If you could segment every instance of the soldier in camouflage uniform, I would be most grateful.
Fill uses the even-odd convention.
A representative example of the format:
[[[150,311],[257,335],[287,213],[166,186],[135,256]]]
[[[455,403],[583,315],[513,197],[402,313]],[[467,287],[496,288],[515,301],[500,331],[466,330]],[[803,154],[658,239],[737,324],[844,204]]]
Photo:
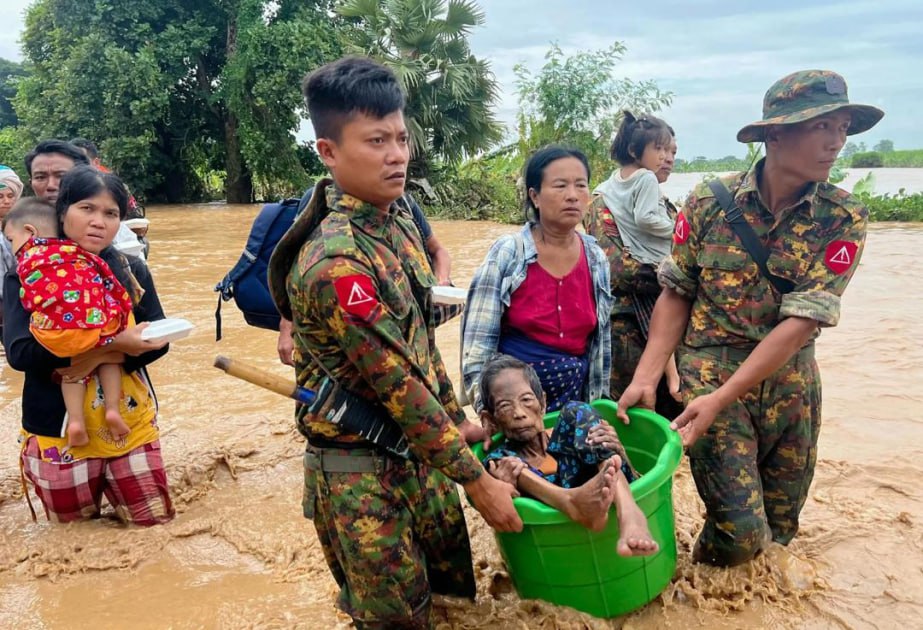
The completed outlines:
[[[610,267],[610,278],[613,303],[611,314],[611,354],[610,396],[616,399],[620,397],[630,383],[647,341],[646,331],[642,329],[633,300],[633,295],[652,302],[661,291],[654,269],[649,265],[645,265],[632,257],[620,234],[613,214],[608,208],[602,195],[596,194],[592,200],[583,223],[587,233],[595,237],[599,245],[606,254]],[[682,411],[682,407],[671,395],[665,376],[658,385],[656,411],[668,418],[676,417]],[[676,149],[676,143],[674,138],[663,166],[655,173],[659,183],[665,182],[672,171]],[[674,219],[678,213],[676,207],[664,196],[661,201],[670,217]]]
[[[512,504],[515,488],[486,474],[466,443],[483,437],[464,417],[434,341],[431,288],[436,282],[411,219],[394,203],[402,194],[409,152],[403,117],[403,95],[392,72],[365,58],[345,58],[321,68],[307,78],[304,90],[317,139],[316,148],[334,177],[317,184],[311,202],[276,248],[269,269],[270,289],[282,315],[293,321],[297,382],[315,391],[325,374],[354,395],[381,404],[383,413],[399,426],[410,445],[411,459],[400,458],[342,428],[349,418],[335,424],[301,406],[296,413],[298,426],[309,442],[305,457],[304,514],[313,520],[329,567],[341,590],[337,603],[360,628],[430,628],[431,592],[473,597],[475,590],[467,530],[454,482],[461,483],[488,523],[504,532],[523,527]]]
[[[799,515],[813,477],[821,415],[821,391],[813,344],[820,328],[838,324],[841,297],[858,265],[866,235],[868,212],[854,197],[827,182],[830,169],[848,135],[863,132],[878,122],[884,113],[873,107],[848,103],[845,80],[834,72],[814,70],[793,73],[774,84],[765,95],[762,120],[742,128],[737,137],[740,142],[765,142],[766,156],[749,171],[721,179],[768,253],[767,271],[792,283],[794,289],[780,293],[758,267],[729,224],[711,190],[703,184],[695,189],[677,220],[672,255],[660,268],[659,279],[664,288],[653,314],[650,339],[634,379],[619,402],[620,411],[636,404],[653,405],[654,388],[667,358],[682,338],[685,347],[679,364],[687,409],[673,422],[688,449],[693,476],[708,513],[694,551],[695,560],[728,566],[748,561],[770,540],[787,545],[797,532]]]

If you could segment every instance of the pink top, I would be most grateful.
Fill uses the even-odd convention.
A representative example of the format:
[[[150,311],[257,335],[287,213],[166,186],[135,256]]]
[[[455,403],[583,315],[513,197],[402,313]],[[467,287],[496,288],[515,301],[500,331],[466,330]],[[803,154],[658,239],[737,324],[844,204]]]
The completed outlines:
[[[528,266],[526,278],[510,297],[510,305],[502,317],[502,327],[516,330],[533,340],[574,356],[585,355],[590,337],[597,329],[597,318],[592,279],[585,250],[581,247],[581,256],[575,267],[562,278],[554,277],[536,262]]]

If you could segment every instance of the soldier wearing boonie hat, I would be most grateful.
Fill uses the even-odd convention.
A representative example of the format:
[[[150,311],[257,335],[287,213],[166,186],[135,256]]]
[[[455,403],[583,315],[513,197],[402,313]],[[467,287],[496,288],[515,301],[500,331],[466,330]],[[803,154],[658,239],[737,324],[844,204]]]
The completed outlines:
[[[841,297],[857,267],[865,243],[868,210],[849,193],[827,182],[831,168],[848,135],[868,130],[884,116],[876,107],[849,103],[845,79],[832,71],[808,70],[791,74],[773,84],[764,97],[763,118],[742,128],[736,138],[742,142],[765,142],[766,155],[748,171],[719,179],[727,190],[725,211],[712,188],[703,183],[693,191],[676,223],[672,253],[659,268],[659,279],[664,288],[653,315],[649,340],[632,383],[619,401],[619,410],[641,403],[650,406],[666,360],[682,340],[679,367],[686,409],[673,423],[688,448],[692,473],[706,508],[706,521],[694,550],[694,559],[722,566],[747,562],[771,540],[785,545],[793,539],[813,475],[821,416],[820,378],[814,358],[814,340],[822,328],[838,324]],[[755,246],[736,232],[741,217],[753,229]],[[762,269],[751,253],[767,255]]]

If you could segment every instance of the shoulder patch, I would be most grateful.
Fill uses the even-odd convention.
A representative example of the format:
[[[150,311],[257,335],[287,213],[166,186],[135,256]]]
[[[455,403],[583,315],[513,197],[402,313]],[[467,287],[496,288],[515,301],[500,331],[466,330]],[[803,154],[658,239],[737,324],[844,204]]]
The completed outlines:
[[[846,272],[852,267],[855,262],[858,249],[858,244],[850,241],[837,240],[830,243],[826,248],[824,260],[828,268],[836,274],[840,275]]]
[[[348,314],[367,322],[372,312],[379,303],[374,285],[370,277],[362,274],[354,274],[338,278],[333,282],[340,308]]]
[[[688,239],[690,230],[689,225],[684,212],[680,212],[677,217],[674,229],[673,240],[675,244],[684,244]]]

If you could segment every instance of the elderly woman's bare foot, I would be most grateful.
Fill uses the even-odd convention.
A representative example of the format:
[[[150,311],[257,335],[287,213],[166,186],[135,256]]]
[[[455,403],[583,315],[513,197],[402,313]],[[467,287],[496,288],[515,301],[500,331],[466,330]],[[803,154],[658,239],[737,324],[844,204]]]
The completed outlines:
[[[651,555],[657,552],[659,548],[658,543],[652,538],[645,515],[635,503],[631,502],[628,506],[619,506],[619,522],[620,536],[617,543],[617,554],[627,557],[634,556],[644,556]]]
[[[617,456],[609,459],[604,467],[591,479],[581,486],[567,491],[567,502],[564,511],[571,519],[593,531],[601,531],[607,524],[609,511],[615,491],[616,475],[621,464],[620,460]]]

